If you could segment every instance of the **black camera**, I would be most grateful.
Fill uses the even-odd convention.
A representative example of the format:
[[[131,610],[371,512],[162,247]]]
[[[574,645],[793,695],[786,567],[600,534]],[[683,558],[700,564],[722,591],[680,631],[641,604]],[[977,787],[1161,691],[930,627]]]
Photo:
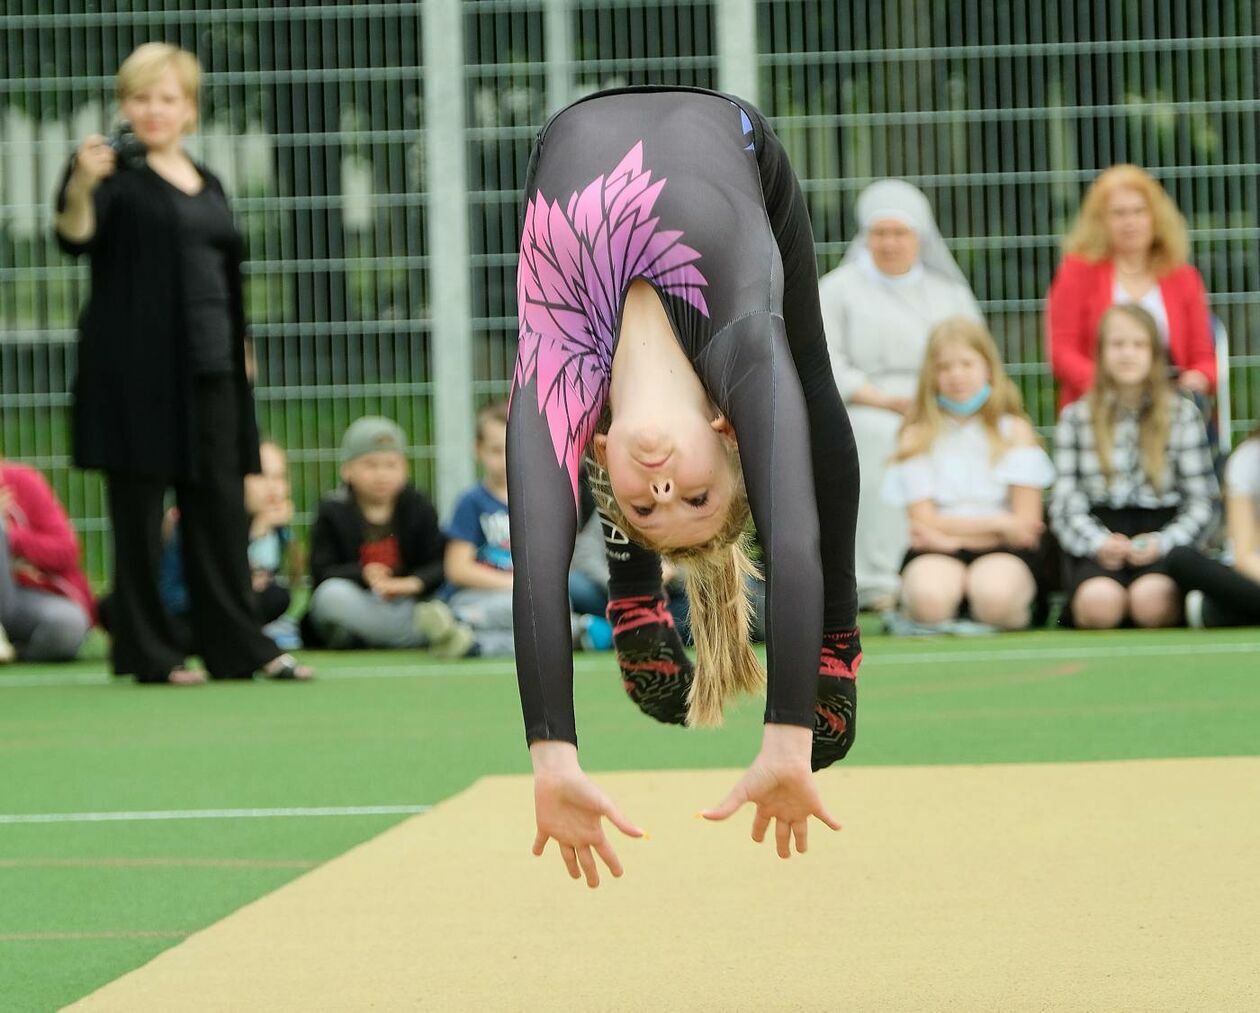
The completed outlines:
[[[117,168],[122,169],[136,168],[144,165],[147,154],[147,148],[136,135],[130,123],[126,121],[120,121],[106,140],[115,153]]]

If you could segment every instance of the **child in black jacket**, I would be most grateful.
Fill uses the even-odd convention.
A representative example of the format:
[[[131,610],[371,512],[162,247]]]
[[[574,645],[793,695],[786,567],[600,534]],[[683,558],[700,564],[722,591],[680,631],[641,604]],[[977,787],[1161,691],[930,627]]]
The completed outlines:
[[[444,541],[432,501],[408,481],[405,435],[393,421],[378,417],[363,417],[352,423],[341,440],[341,475],[344,485],[322,499],[312,530],[310,560],[313,594],[302,628],[308,644],[339,648],[383,648],[428,647],[443,657],[465,656],[473,646],[473,633],[455,621],[446,605],[432,596],[442,582]]]

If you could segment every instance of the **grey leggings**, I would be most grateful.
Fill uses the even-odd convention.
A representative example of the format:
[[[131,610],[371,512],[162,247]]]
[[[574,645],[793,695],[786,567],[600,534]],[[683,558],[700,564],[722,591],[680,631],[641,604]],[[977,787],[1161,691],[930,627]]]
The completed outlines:
[[[76,602],[55,593],[21,586],[14,579],[8,539],[0,531],[0,622],[21,659],[32,661],[62,661],[74,659],[90,628],[90,618]]]

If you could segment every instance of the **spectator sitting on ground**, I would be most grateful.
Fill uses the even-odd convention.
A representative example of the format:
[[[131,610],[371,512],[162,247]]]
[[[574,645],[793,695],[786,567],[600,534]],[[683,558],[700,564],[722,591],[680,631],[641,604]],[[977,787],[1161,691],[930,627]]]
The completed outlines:
[[[498,400],[486,405],[477,413],[475,451],[484,479],[460,496],[446,530],[445,572],[448,585],[444,593],[456,617],[474,629],[479,653],[484,656],[510,656],[514,654],[512,613],[513,597],[513,569],[509,524],[506,450],[508,403]],[[612,644],[611,626],[601,615],[573,615],[574,643],[586,649],[609,649]]]
[[[901,598],[904,611],[916,624],[935,625],[954,619],[965,606],[971,619],[1006,630],[1026,628],[1033,619],[1035,602],[1045,603],[1047,561],[1042,491],[1053,483],[1054,469],[1024,411],[1019,392],[1004,372],[995,344],[983,323],[959,316],[938,324],[929,339],[917,394],[901,433],[893,464],[884,475],[884,502],[908,509],[911,545],[903,564]]]
[[[930,331],[939,321],[959,315],[981,320],[981,314],[970,287],[945,244],[924,193],[905,181],[887,178],[871,184],[859,195],[855,209],[860,231],[849,244],[842,264],[819,280],[819,298],[833,373],[852,425],[861,471],[855,552],[856,576],[860,608],[883,612],[895,603],[901,565],[908,545],[908,529],[904,513],[887,509],[880,496],[883,472],[896,447],[900,427],[912,404]]]
[[[1159,338],[1177,375],[1177,385],[1189,394],[1206,395],[1215,387],[1217,372],[1206,293],[1200,273],[1187,262],[1189,243],[1186,222],[1169,196],[1151,175],[1135,165],[1116,165],[1101,173],[1086,193],[1079,215],[1064,243],[1065,255],[1048,292],[1046,308],[1047,351],[1053,373],[1060,386],[1059,408],[1081,398],[1093,383],[1100,321],[1110,305],[1135,303],[1148,311],[1156,322]]]
[[[248,556],[257,612],[265,633],[286,650],[302,646],[296,625],[286,617],[291,601],[289,581],[302,573],[302,567],[290,528],[294,513],[286,452],[274,440],[264,440],[260,445],[261,473],[245,477],[245,502],[250,521]]]
[[[65,661],[74,659],[94,621],[95,612],[91,592],[80,566],[79,542],[63,507],[42,474],[34,468],[0,459],[0,661]]]
[[[443,540],[432,501],[408,481],[405,434],[392,420],[371,416],[358,419],[347,429],[341,444],[341,487],[321,500],[311,534],[310,566],[313,589],[309,609],[303,621],[303,638],[309,646],[324,645],[336,649],[429,647],[438,657],[466,656],[474,642],[470,630],[455,621],[448,606],[433,596],[443,579]]]
[[[1231,454],[1225,468],[1225,510],[1228,539],[1223,561],[1215,561],[1191,546],[1179,546],[1172,549],[1167,558],[1168,572],[1186,594],[1185,606],[1188,625],[1199,627],[1260,626],[1260,428],[1256,428]]]
[[[1049,516],[1064,555],[1064,585],[1069,598],[1064,622],[1082,628],[1116,628],[1128,620],[1144,628],[1176,625],[1182,616],[1181,595],[1166,568],[1166,557],[1176,546],[1200,544],[1216,521],[1219,491],[1203,419],[1193,402],[1170,384],[1165,350],[1155,320],[1140,306],[1125,304],[1108,309],[1100,323],[1098,367],[1090,393],[1062,410],[1054,441],[1056,476]]]

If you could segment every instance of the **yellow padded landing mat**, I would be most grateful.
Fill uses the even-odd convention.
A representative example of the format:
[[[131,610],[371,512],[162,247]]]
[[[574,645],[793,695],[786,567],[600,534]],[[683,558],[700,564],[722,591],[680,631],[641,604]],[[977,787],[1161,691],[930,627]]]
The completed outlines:
[[[1260,1010],[1260,757],[1073,764],[841,769],[823,774],[825,798],[845,828],[834,835],[815,823],[809,854],[785,861],[749,841],[750,807],[722,826],[697,821],[695,811],[720,800],[738,775],[732,771],[618,773],[595,776],[628,814],[651,832],[651,841],[616,840],[627,874],[592,891],[568,879],[553,844],[541,859],[532,858],[532,793],[528,778],[493,778],[356,848],[189,939],[72,1007],[84,1010],[878,1010]]]

